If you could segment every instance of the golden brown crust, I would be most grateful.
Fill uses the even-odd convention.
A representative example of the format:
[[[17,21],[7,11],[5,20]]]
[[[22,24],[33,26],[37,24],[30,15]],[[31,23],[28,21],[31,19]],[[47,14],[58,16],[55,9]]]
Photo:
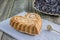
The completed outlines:
[[[30,13],[26,14],[23,18],[23,16],[15,16],[11,18],[10,23],[11,26],[18,31],[29,34],[34,35],[38,34],[41,30],[42,24],[42,20],[40,16],[38,14],[34,13]]]

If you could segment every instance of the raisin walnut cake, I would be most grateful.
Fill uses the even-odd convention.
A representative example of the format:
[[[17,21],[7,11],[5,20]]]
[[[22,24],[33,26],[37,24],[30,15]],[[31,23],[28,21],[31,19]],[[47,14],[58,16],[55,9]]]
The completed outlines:
[[[42,20],[40,16],[41,15],[39,15],[35,13],[29,13],[24,16],[15,16],[10,19],[10,25],[15,29],[20,32],[26,33],[31,35],[35,35],[40,33],[42,25]]]

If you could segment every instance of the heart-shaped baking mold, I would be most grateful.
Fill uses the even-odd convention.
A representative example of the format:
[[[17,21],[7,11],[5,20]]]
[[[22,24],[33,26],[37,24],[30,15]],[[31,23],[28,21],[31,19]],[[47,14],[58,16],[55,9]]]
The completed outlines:
[[[35,35],[40,33],[39,32],[41,31],[42,24],[42,20],[40,16],[41,15],[39,15],[35,13],[27,13],[26,15],[22,16],[15,16],[10,19],[10,25],[15,29],[20,32],[26,33],[31,35]]]

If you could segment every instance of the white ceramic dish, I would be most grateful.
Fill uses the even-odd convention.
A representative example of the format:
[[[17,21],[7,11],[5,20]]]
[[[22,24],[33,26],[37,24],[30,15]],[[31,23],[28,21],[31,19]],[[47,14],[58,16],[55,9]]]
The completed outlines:
[[[60,27],[59,29],[60,25],[58,25],[49,21],[43,19],[43,23],[41,33],[35,36],[33,36],[25,34],[22,33],[17,31],[10,26],[9,21],[11,19],[6,19],[8,20],[5,20],[1,22],[0,23],[0,30],[1,30],[6,33],[10,35],[16,39],[19,40],[60,40],[60,35],[55,32],[51,32],[47,31],[46,30],[47,25],[50,25],[55,29],[59,31],[60,31]],[[26,12],[23,12],[17,15],[21,15],[21,16],[26,14]]]

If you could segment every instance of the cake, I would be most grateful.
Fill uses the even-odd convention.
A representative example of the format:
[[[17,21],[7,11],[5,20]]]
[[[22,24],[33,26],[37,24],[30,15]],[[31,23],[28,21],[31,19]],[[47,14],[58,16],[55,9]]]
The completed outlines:
[[[22,16],[15,16],[10,19],[10,25],[16,30],[20,32],[21,32],[32,35],[36,35],[40,33],[42,26],[42,20],[40,16],[41,15],[39,15],[35,13],[27,13],[26,15]]]

